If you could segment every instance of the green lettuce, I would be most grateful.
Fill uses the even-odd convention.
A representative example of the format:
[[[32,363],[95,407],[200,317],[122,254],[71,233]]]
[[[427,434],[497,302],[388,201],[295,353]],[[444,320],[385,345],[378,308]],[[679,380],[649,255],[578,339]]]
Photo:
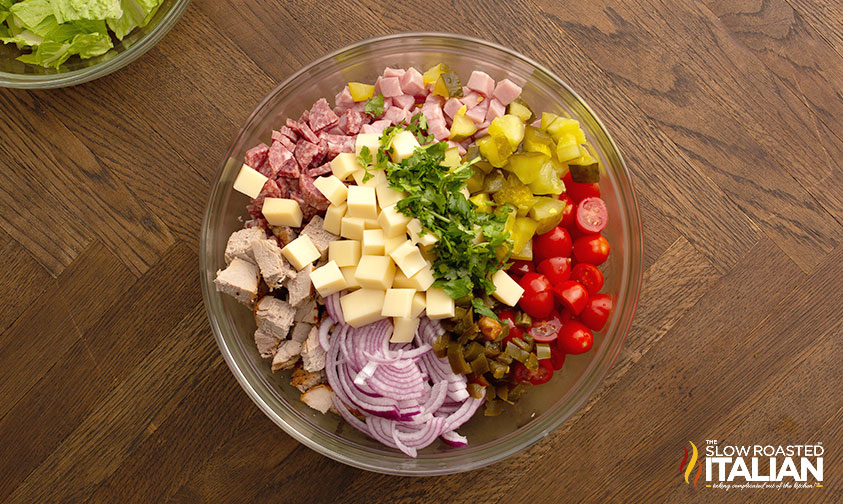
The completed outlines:
[[[10,6],[9,11],[18,18],[23,26],[30,29],[38,25],[47,17],[53,15],[53,8],[48,0],[26,0],[16,3]]]
[[[122,40],[126,35],[136,28],[146,26],[154,15],[163,0],[121,0],[122,16],[109,18],[107,19],[108,27],[113,31],[115,36],[118,40]]]
[[[104,20],[108,18],[118,18],[122,16],[123,12],[120,4],[120,0],[50,0],[53,13],[59,23],[63,23],[67,21],[85,20]]]

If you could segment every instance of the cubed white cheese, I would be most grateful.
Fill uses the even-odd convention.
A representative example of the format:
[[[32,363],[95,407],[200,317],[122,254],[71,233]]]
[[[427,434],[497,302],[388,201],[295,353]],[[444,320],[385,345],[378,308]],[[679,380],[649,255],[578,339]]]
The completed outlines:
[[[406,234],[401,234],[396,236],[392,237],[385,238],[384,247],[384,255],[388,255],[399,246],[408,240]]]
[[[387,183],[376,186],[376,191],[378,206],[381,208],[386,208],[396,203],[407,196],[405,192],[391,188]]]
[[[380,229],[367,229],[363,231],[362,250],[362,254],[367,255],[384,255],[384,246],[385,240],[383,231]]]
[[[343,203],[340,205],[330,205],[326,211],[323,224],[323,229],[335,235],[340,235],[342,227],[342,219],[345,215],[347,210],[347,203]]]
[[[322,257],[319,251],[307,235],[302,235],[297,238],[283,247],[281,251],[283,256],[299,271],[307,265]]]
[[[428,231],[422,234],[423,228],[422,224],[418,219],[414,218],[407,223],[407,230],[413,243],[417,243],[423,247],[427,247],[432,245],[438,241],[437,237],[433,233]]]
[[[495,287],[495,290],[492,295],[501,302],[510,306],[515,306],[519,300],[524,291],[522,287],[503,270],[498,270],[492,277],[492,281]]]
[[[330,261],[322,267],[317,268],[311,272],[310,277],[312,283],[315,289],[324,297],[328,296],[341,290],[347,287],[345,279],[340,269],[335,261]]]
[[[407,277],[410,278],[423,268],[427,263],[421,254],[418,248],[409,240],[406,241],[390,252],[389,256],[394,260],[396,264]]]
[[[387,178],[383,169],[370,169],[368,173],[372,175],[367,181],[363,181],[366,175],[365,170],[359,170],[351,175],[359,187],[360,186],[375,188],[379,185],[387,183]]]
[[[418,318],[393,318],[393,333],[390,339],[390,343],[408,343],[412,341],[418,328],[420,321]]]
[[[413,297],[416,291],[413,289],[391,288],[386,290],[384,302],[381,314],[388,317],[396,317],[409,318],[411,314]]]
[[[365,224],[364,219],[357,217],[351,217],[347,215],[341,219],[341,229],[340,236],[346,238],[361,241],[363,236],[363,232],[365,228]]]
[[[398,162],[411,156],[419,144],[414,133],[406,130],[396,134],[391,143],[390,156],[394,162]]]
[[[339,153],[331,162],[331,167],[333,175],[342,180],[348,180],[352,173],[363,168],[357,161],[356,154],[354,153]]]
[[[257,198],[268,178],[259,172],[247,165],[243,164],[234,182],[233,187],[236,190],[252,198]]]
[[[347,215],[351,217],[357,217],[365,219],[377,219],[378,216],[375,190],[371,187],[361,186],[349,186],[347,196]]]
[[[405,234],[407,231],[407,226],[411,219],[411,218],[398,211],[397,206],[393,204],[382,209],[378,218],[378,223],[384,231],[386,237],[389,238]]]
[[[424,291],[430,288],[435,280],[429,263],[425,263],[425,266],[410,278],[406,277],[401,270],[396,272],[393,284],[395,287],[406,288],[411,288],[420,291]]]
[[[454,301],[444,290],[437,288],[430,288],[426,293],[426,316],[432,319],[441,319],[454,317],[455,313],[455,305]]]
[[[385,290],[391,287],[393,283],[395,272],[395,265],[391,258],[384,256],[362,255],[358,264],[355,274],[358,283],[364,288],[379,289]]]
[[[343,275],[347,285],[347,289],[353,289],[360,288],[360,285],[355,276],[356,270],[356,264],[355,266],[341,267],[340,269]]]
[[[385,296],[385,290],[379,289],[374,289],[362,288],[340,298],[340,302],[344,318],[349,325],[356,328],[375,322],[384,318],[381,314],[381,310]]]
[[[298,202],[291,199],[266,197],[262,207],[262,213],[270,226],[283,226],[300,227],[302,222],[303,215]]]
[[[359,155],[364,146],[368,147],[374,161],[377,149],[380,147],[380,133],[362,133],[357,135],[355,142],[355,156]]]
[[[351,266],[356,267],[361,256],[361,242],[356,240],[338,240],[329,243],[328,256],[330,261],[335,261],[339,268]]]
[[[416,292],[414,295],[411,310],[411,317],[415,318],[419,317],[426,307],[426,292]]]
[[[345,202],[348,191],[348,187],[340,179],[333,175],[316,178],[313,183],[316,188],[330,201],[332,205],[339,205]]]
[[[363,219],[364,221],[364,228],[367,230],[372,229],[376,229],[380,230],[382,228],[381,227],[376,219]]]

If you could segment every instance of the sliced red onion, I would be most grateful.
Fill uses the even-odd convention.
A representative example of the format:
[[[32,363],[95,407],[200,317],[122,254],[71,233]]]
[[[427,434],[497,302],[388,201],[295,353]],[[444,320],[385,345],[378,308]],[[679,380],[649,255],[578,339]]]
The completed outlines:
[[[318,340],[321,347],[326,352],[330,349],[329,340],[329,333],[336,323],[331,323],[327,320],[323,320],[319,328],[318,336]]]
[[[466,446],[468,442],[467,438],[459,434],[455,431],[449,431],[445,432],[440,436],[443,441],[451,446],[459,447]]]
[[[364,384],[368,378],[371,378],[378,366],[378,362],[370,361],[358,372],[353,381],[355,384],[360,385]]]
[[[346,292],[342,292],[333,294],[325,298],[325,304],[326,310],[330,318],[336,323],[345,325],[345,321],[340,302],[340,297]]]

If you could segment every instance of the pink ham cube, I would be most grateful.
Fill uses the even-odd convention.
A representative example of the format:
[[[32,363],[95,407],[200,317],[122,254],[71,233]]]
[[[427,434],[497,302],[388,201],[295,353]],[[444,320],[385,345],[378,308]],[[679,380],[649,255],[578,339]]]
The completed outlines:
[[[504,79],[498,83],[492,95],[504,105],[508,105],[518,97],[522,93],[522,88],[508,79]]]
[[[396,77],[400,79],[407,72],[403,69],[386,67],[383,73],[383,77]]]
[[[405,110],[412,108],[415,103],[415,97],[409,94],[405,94],[399,96],[393,97],[393,105]]]
[[[492,120],[505,114],[506,108],[504,104],[496,98],[491,99],[493,100],[489,100],[489,105],[488,110],[485,117],[485,122],[491,123]]]
[[[484,122],[487,113],[489,108],[489,104],[491,100],[484,100],[476,106],[470,110],[466,111],[466,117],[470,118],[475,124],[479,124]]]
[[[472,109],[485,99],[482,95],[475,91],[471,91],[463,96],[461,100],[466,106],[468,110]]]
[[[402,121],[405,117],[405,111],[403,108],[392,106],[385,112],[383,116],[383,120],[389,121],[393,125],[397,124]]]
[[[484,72],[478,71],[473,71],[470,76],[467,85],[468,88],[478,92],[487,98],[491,97],[495,88],[495,81],[489,75]]]
[[[335,99],[335,103],[336,107],[341,107],[347,109],[353,107],[355,103],[350,93],[349,89],[346,85],[341,92],[336,95]]]
[[[399,96],[403,94],[399,78],[397,77],[385,77],[380,79],[380,91],[383,95],[383,96],[388,98],[390,97]]]
[[[403,92],[408,95],[413,96],[420,96],[424,94],[425,90],[423,80],[423,76],[419,71],[412,67],[405,72],[400,81]]]
[[[443,108],[444,112],[448,117],[453,118],[457,112],[463,105],[462,101],[457,98],[451,97],[445,104]]]

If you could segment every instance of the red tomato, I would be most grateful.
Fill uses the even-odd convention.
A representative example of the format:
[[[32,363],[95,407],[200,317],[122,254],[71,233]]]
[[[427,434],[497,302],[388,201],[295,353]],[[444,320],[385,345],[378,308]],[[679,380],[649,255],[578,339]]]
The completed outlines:
[[[516,314],[514,310],[506,308],[508,309],[503,309],[496,313],[501,321],[507,323],[511,327],[515,327],[515,320]]]
[[[574,227],[575,216],[576,210],[576,205],[571,197],[567,193],[563,193],[557,198],[562,201],[566,203],[566,205],[563,211],[563,216],[559,225],[565,228],[570,229]]]
[[[513,368],[513,376],[518,382],[525,383],[530,383],[534,385],[539,385],[547,382],[553,377],[553,370],[551,362],[547,359],[538,361],[538,368],[535,370],[529,370],[524,365],[519,362],[515,362]]]
[[[606,294],[596,294],[590,298],[588,303],[583,311],[580,315],[580,319],[582,323],[594,331],[602,330],[605,325],[611,312],[613,306],[613,302],[610,296]]]
[[[560,370],[563,366],[565,361],[565,354],[555,346],[551,346],[551,356],[550,361],[553,369],[556,371]]]
[[[591,350],[593,343],[593,332],[587,327],[578,321],[572,320],[564,324],[559,334],[557,341],[558,348],[563,352],[569,354],[581,354]]]
[[[568,308],[567,307],[563,307],[558,313],[559,313],[559,318],[560,320],[563,324],[568,321],[574,318],[575,316],[572,311]]]
[[[567,194],[571,197],[574,202],[577,203],[586,198],[591,197],[600,197],[601,195],[598,183],[577,183],[572,180],[570,173],[567,173],[563,178]]]
[[[576,220],[577,228],[585,233],[599,233],[606,227],[608,220],[608,211],[604,201],[598,197],[589,197],[580,201],[577,207],[576,216]]]
[[[571,255],[572,245],[572,241],[569,232],[562,227],[558,226],[546,233],[536,236],[533,240],[533,256],[535,263],[551,257],[567,257]]]
[[[512,276],[522,276],[527,273],[531,272],[535,272],[534,265],[532,261],[520,260],[514,260],[512,266],[506,271]]]
[[[578,263],[587,263],[595,265],[599,265],[606,261],[610,251],[610,247],[608,241],[602,236],[598,234],[591,234],[582,236],[576,239],[573,245],[573,253]]]
[[[554,308],[554,297],[552,291],[548,290],[530,295],[524,294],[518,302],[520,308],[531,317],[542,319],[548,317],[552,312]]]
[[[533,319],[529,333],[537,343],[547,343],[556,340],[558,336],[558,332],[563,325],[558,314],[552,313],[548,318],[542,319]]]
[[[540,262],[537,268],[538,272],[546,276],[551,283],[555,285],[565,281],[569,279],[571,275],[571,262],[570,258],[564,257],[551,257]]]
[[[550,290],[552,286],[549,280],[545,275],[533,272],[534,273],[526,273],[518,282],[521,287],[525,290],[524,296],[533,295],[539,293],[545,292]]]
[[[512,340],[517,338],[518,339],[523,339],[524,332],[522,328],[515,326],[510,327],[508,335],[502,340],[502,348],[506,349],[505,348],[507,343]]]
[[[579,315],[588,303],[589,296],[587,291],[583,285],[573,280],[569,280],[553,286],[553,291],[557,298],[564,307],[570,310],[575,315]]]
[[[604,283],[604,277],[601,271],[594,265],[585,263],[580,263],[572,268],[570,278],[582,284],[588,291],[592,295],[600,291]]]

